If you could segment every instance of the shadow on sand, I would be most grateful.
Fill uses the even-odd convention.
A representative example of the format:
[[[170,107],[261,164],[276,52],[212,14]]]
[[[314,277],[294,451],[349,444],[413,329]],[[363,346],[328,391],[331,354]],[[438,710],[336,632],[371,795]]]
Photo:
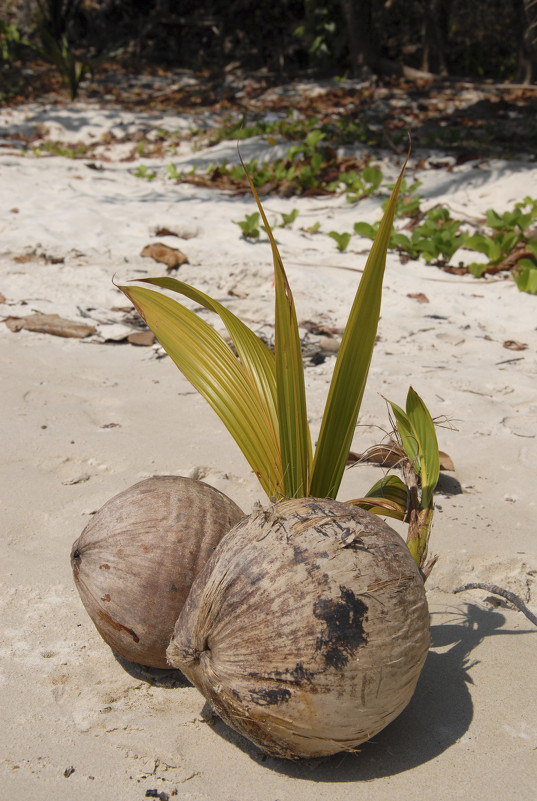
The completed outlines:
[[[524,630],[504,630],[505,618],[501,613],[468,603],[465,610],[453,606],[451,619],[446,622],[435,624],[435,615],[441,615],[445,619],[451,611],[433,613],[431,631],[432,645],[412,700],[400,716],[373,739],[363,744],[357,753],[341,753],[330,757],[292,761],[268,757],[249,741],[233,730],[211,712],[209,705],[205,704],[202,714],[217,734],[240,749],[251,758],[265,767],[293,778],[322,782],[364,781],[396,774],[425,763],[439,755],[462,737],[469,728],[473,715],[473,707],[468,685],[472,683],[469,671],[477,661],[470,658],[473,650],[488,636],[526,634]],[[192,686],[187,678],[177,669],[162,670],[135,664],[115,654],[117,660],[130,675],[159,687],[172,688]]]
[[[469,728],[473,715],[473,707],[468,685],[473,683],[468,671],[477,663],[469,658],[471,653],[485,637],[497,635],[514,635],[526,632],[502,629],[506,618],[497,611],[485,609],[473,604],[468,604],[465,611],[454,607],[452,619],[448,623],[433,624],[431,628],[432,649],[429,653],[412,700],[400,716],[372,740],[363,744],[358,753],[338,754],[325,758],[290,761],[268,757],[218,719],[212,727],[220,736],[233,743],[256,761],[275,771],[296,779],[324,782],[365,781],[399,773],[431,760],[453,745]]]

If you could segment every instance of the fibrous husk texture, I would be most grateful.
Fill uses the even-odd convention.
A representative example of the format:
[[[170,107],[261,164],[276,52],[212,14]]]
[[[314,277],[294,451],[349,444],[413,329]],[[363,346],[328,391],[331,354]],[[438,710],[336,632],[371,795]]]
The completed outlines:
[[[381,519],[356,507],[336,501],[309,498],[285,501],[242,520],[222,541],[193,584],[168,649],[168,660],[191,679],[223,720],[271,755],[290,758],[321,756],[352,749],[379,732],[404,709],[412,695],[429,648],[429,617],[422,577],[403,540]]]
[[[234,502],[215,488],[194,479],[172,476],[159,476],[142,481],[109,500],[94,516],[72,547],[71,560],[75,582],[84,606],[101,635],[114,651],[132,661],[145,665],[162,668],[167,667],[166,652],[177,618],[184,604],[193,581],[221,539],[244,515]]]

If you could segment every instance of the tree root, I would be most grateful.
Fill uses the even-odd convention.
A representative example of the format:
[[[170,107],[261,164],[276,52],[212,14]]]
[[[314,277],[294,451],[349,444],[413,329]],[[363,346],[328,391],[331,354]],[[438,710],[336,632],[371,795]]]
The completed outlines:
[[[523,613],[533,624],[537,626],[537,616],[533,614],[519,597],[512,592],[498,586],[479,582],[473,582],[456,588],[452,591],[454,594],[473,589],[481,589],[502,597],[511,603]]]

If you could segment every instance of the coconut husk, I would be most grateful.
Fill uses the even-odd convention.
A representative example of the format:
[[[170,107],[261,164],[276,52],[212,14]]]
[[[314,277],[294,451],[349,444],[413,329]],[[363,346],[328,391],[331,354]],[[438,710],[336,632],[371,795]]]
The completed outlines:
[[[109,500],[94,516],[72,547],[71,560],[75,583],[87,611],[103,638],[115,652],[136,663],[159,668],[167,667],[166,652],[177,618],[184,604],[193,581],[221,539],[244,516],[239,507],[222,492],[200,481],[177,476],[158,476],[142,481]]]
[[[271,755],[290,758],[320,756],[353,749],[383,728],[403,710],[410,700],[429,648],[429,620],[423,580],[402,538],[381,519],[361,509],[340,502],[308,498],[286,501],[244,519],[223,539],[195,581],[177,624],[168,651],[169,662],[183,671],[227,723]]]

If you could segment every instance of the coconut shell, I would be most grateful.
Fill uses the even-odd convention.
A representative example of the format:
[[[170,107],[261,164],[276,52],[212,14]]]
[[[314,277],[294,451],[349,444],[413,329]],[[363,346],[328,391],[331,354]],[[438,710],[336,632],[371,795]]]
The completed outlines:
[[[158,668],[167,667],[166,652],[177,618],[184,604],[193,581],[221,539],[244,515],[238,506],[222,492],[197,480],[174,476],[158,476],[138,483],[108,501],[94,516],[72,547],[71,562],[75,582],[84,606],[103,638],[114,651],[131,661]]]
[[[423,580],[402,538],[380,518],[342,502],[309,498],[285,501],[242,520],[223,539],[195,581],[178,621],[168,651],[168,661],[187,675],[224,721],[271,755],[288,758],[321,756],[354,749],[386,726],[406,707],[413,693],[429,647],[429,618]]]

